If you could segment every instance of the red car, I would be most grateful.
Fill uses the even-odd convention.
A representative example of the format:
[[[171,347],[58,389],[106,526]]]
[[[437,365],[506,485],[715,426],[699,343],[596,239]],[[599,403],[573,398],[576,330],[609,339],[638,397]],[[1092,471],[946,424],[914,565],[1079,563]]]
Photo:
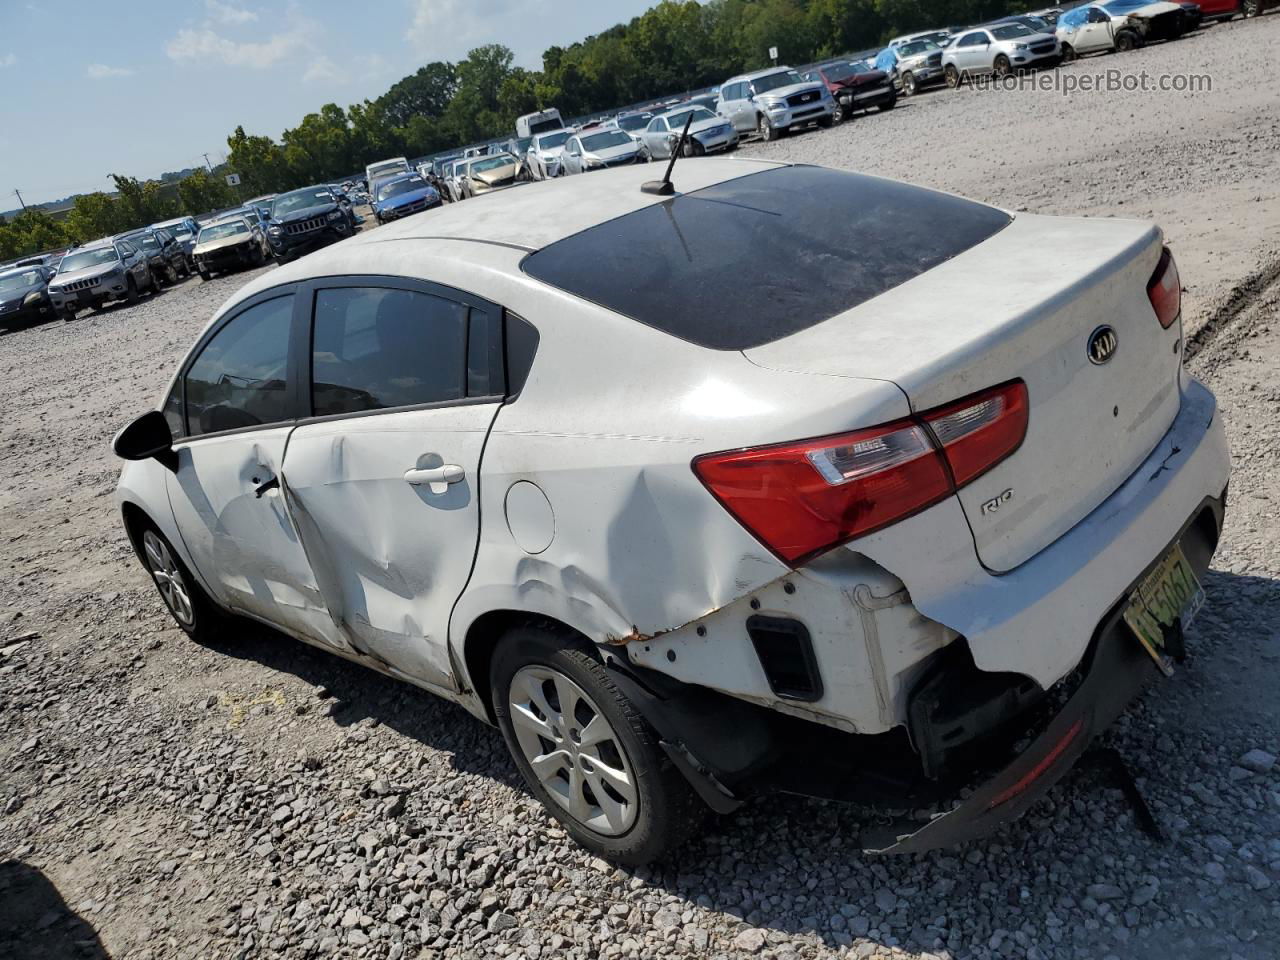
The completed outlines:
[[[1221,19],[1228,20],[1238,14],[1247,18],[1260,16],[1266,9],[1277,5],[1277,0],[1197,0],[1205,20]]]
[[[883,71],[872,68],[862,61],[841,61],[824,65],[806,74],[804,80],[824,82],[838,106],[835,116],[837,121],[847,119],[854,111],[865,110],[875,107],[887,111],[895,106],[897,97],[891,78]]]

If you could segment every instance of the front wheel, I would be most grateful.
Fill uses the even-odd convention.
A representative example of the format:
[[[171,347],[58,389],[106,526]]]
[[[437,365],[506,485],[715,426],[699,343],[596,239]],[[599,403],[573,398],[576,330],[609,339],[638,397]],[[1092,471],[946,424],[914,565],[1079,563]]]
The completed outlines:
[[[210,271],[201,269],[199,272],[200,279],[204,282],[209,282],[212,278]]]
[[[913,73],[907,71],[902,78],[902,82],[903,94],[908,97],[914,96],[918,90],[917,81]]]
[[[1007,57],[1003,55],[998,55],[994,62],[994,71],[996,76],[1001,78],[1009,76],[1012,72],[1012,66]]]
[[[201,643],[210,639],[225,617],[190,574],[185,565],[176,555],[167,539],[152,526],[147,526],[142,533],[140,546],[143,561],[173,619],[182,630]]]
[[[1128,31],[1122,31],[1115,36],[1115,47],[1118,52],[1128,52],[1134,50],[1138,45],[1135,35]]]
[[[140,298],[139,292],[136,283],[131,275],[127,280],[127,285],[126,300],[129,305],[137,304]]]
[[[771,141],[776,140],[779,134],[777,130],[767,116],[760,114],[757,123],[757,130],[761,139],[765,141]]]
[[[512,756],[530,790],[581,846],[616,863],[635,866],[653,862],[679,845],[697,825],[702,809],[691,788],[660,747],[656,732],[614,684],[599,660],[572,638],[532,624],[511,631],[501,640],[492,666],[492,696],[496,717]]]
[[[945,68],[944,72],[947,86],[952,89],[958,89],[960,82],[960,75],[958,69],[952,64],[948,64]]]
[[[1263,9],[1263,0],[1243,0],[1240,9],[1241,16],[1246,19],[1255,18],[1261,16]]]
[[[1078,55],[1074,48],[1067,44],[1063,44],[1060,53],[1060,59],[1061,63],[1072,63],[1078,60]]]

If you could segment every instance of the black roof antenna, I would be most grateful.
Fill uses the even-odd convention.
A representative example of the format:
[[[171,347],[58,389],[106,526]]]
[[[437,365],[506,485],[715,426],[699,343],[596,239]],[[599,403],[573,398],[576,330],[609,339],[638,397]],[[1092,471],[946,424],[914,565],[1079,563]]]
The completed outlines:
[[[682,132],[672,151],[670,161],[662,180],[644,182],[641,187],[642,192],[663,196],[669,196],[675,194],[675,189],[670,179],[672,171],[677,159],[680,155],[687,140],[689,130],[695,110],[690,109]]]

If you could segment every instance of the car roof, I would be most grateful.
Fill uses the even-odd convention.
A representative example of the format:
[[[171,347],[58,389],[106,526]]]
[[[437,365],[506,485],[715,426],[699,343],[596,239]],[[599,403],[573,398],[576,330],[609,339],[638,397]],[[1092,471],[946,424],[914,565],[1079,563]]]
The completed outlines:
[[[744,81],[748,81],[778,73],[791,71],[794,68],[784,65],[772,67],[737,75],[730,78],[722,86],[732,83]]]

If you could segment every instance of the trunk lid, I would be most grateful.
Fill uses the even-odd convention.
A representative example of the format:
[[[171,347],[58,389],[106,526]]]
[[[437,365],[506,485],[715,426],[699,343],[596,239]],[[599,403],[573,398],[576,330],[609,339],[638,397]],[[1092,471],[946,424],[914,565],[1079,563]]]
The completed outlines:
[[[996,572],[1012,570],[1052,543],[1094,509],[1149,455],[1174,419],[1180,403],[1181,323],[1161,329],[1145,289],[1163,249],[1159,228],[1143,222],[1045,217],[1019,214],[1007,228],[951,260],[828,321],[772,343],[744,351],[754,363],[780,370],[893,381],[904,391],[914,411],[922,412],[1016,378],[1027,384],[1030,413],[1026,439],[1013,454],[959,492],[981,562]],[[1105,326],[1115,331],[1115,351],[1102,363],[1090,361],[1090,339]]]

